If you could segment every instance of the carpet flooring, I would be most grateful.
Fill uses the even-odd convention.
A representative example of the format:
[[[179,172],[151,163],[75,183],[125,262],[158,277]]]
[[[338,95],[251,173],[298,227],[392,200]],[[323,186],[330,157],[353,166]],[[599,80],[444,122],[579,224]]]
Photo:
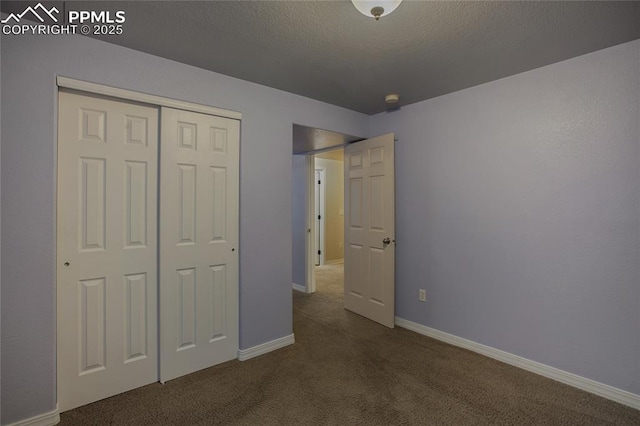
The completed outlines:
[[[160,385],[156,383],[61,414],[61,425],[422,425],[640,425],[640,412],[588,393],[485,357],[400,328],[389,329],[342,309],[342,265],[330,265],[317,268],[317,292],[312,295],[293,292],[293,311],[296,344],[244,362],[232,361]]]

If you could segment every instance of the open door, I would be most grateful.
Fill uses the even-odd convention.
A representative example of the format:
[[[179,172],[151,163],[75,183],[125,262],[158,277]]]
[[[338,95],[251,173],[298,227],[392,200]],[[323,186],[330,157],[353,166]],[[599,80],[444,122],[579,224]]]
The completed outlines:
[[[395,278],[395,257],[394,134],[389,134],[347,145],[344,152],[345,188],[345,273],[344,298],[345,308],[388,327],[394,328]]]

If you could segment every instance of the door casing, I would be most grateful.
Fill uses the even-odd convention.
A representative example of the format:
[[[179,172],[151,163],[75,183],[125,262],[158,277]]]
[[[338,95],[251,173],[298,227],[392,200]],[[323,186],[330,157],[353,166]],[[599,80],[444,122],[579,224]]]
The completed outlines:
[[[316,216],[314,229],[316,232],[316,249],[317,253],[315,266],[325,265],[326,235],[326,168],[317,166],[315,168],[316,174],[315,181],[316,179],[315,190],[315,216]]]

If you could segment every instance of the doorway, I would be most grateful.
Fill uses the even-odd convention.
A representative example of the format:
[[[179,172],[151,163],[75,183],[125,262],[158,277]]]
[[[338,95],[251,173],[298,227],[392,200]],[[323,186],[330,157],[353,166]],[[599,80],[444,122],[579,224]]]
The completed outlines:
[[[342,148],[343,198],[343,209],[338,209],[343,221],[343,239],[337,243],[342,250],[342,259],[335,261],[343,264],[343,296],[344,308],[393,329],[395,314],[395,146],[396,139],[392,133],[368,139],[353,139],[347,135],[293,124],[293,131],[293,242],[293,290],[309,293],[316,293],[316,267],[317,246],[315,222],[318,216],[316,210],[316,158],[321,159],[337,148]],[[330,245],[325,243],[327,256]],[[302,199],[306,208],[300,208]],[[331,209],[327,207],[327,216]]]
[[[339,148],[319,153],[314,155],[314,166],[316,175],[314,200],[316,204],[315,209],[315,238],[317,253],[314,271],[317,292],[330,293],[335,297],[342,298],[344,279],[344,148]]]

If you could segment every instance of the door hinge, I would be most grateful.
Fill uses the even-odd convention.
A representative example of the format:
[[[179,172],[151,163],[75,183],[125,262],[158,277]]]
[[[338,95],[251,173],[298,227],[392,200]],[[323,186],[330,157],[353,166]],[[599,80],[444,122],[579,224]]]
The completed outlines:
[[[319,186],[321,183],[321,181],[319,179],[318,182]]]
[[[321,215],[318,215],[318,220],[321,220]]]
[[[318,255],[321,255],[321,251],[319,249],[318,251]]]

